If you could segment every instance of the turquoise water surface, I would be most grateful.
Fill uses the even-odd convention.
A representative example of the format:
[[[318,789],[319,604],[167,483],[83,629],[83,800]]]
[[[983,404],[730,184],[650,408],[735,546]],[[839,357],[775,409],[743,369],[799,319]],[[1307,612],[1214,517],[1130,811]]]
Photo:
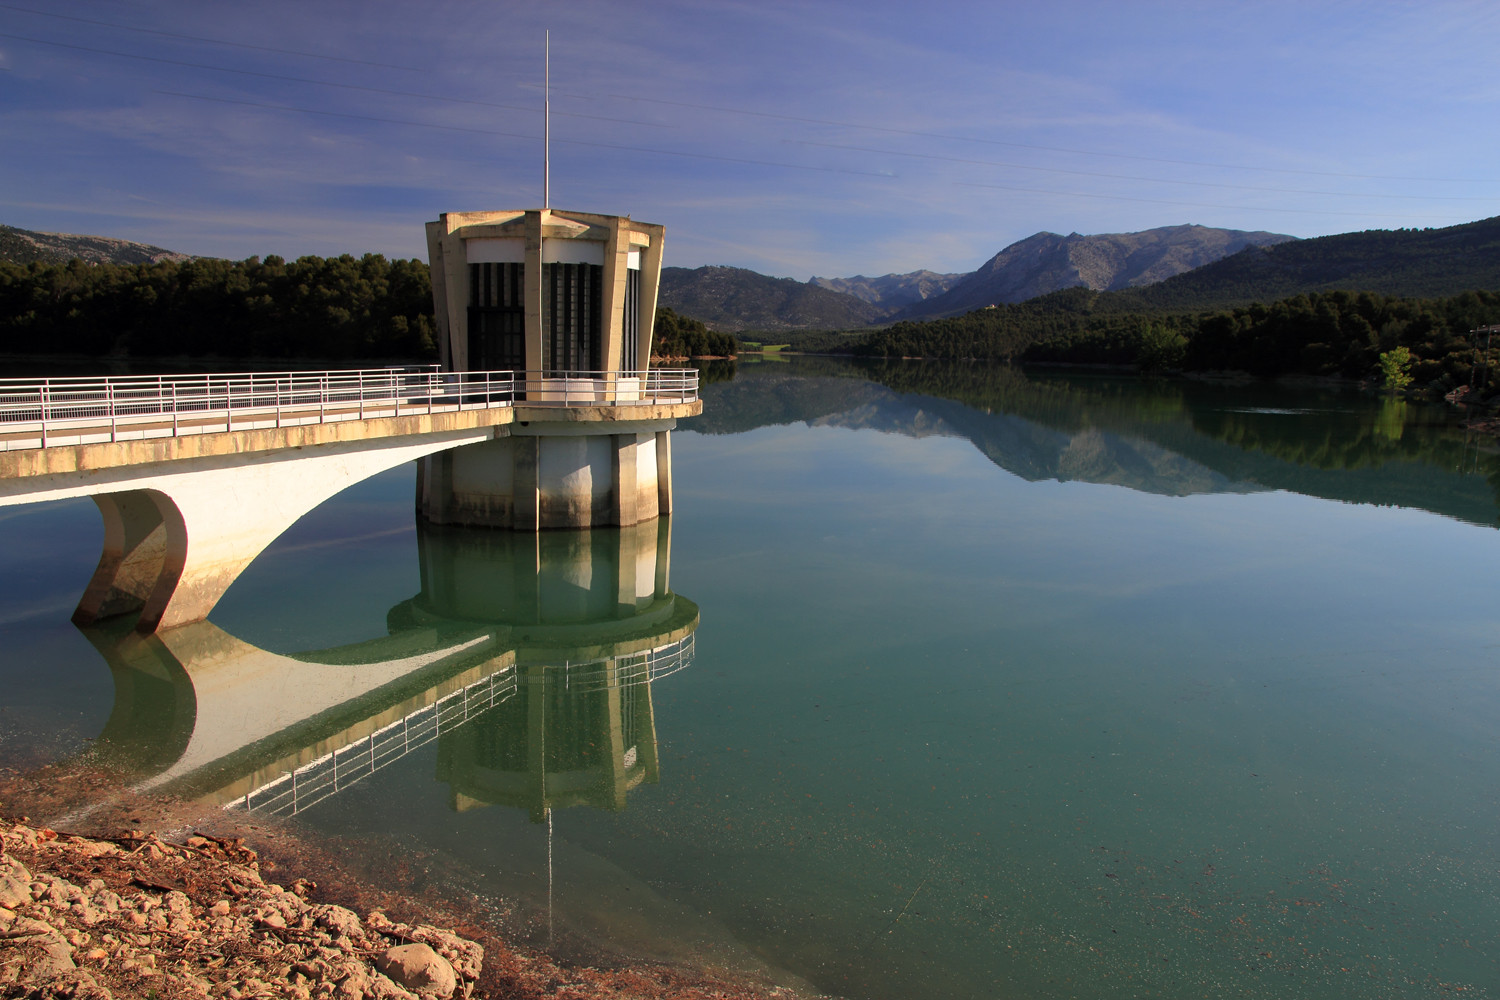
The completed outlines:
[[[98,556],[99,517],[89,501],[1,511],[0,762],[22,770],[87,754],[129,763],[133,782],[222,806],[386,725],[433,722],[432,735],[276,821],[434,858],[434,880],[516,902],[539,942],[550,933],[626,954],[772,968],[847,997],[1408,997],[1500,994],[1500,548],[1497,451],[1430,409],[1345,391],[1021,375],[1005,369],[903,365],[869,368],[810,360],[752,365],[705,389],[705,413],[674,432],[675,514],[649,529],[534,540],[416,526],[410,466],[354,486],[289,530],[231,589],[202,634],[147,646],[73,628],[67,618]],[[360,708],[301,720],[197,771],[184,764],[206,740],[212,705],[200,680],[196,715],[184,714],[184,684],[203,650],[275,657],[312,688],[341,682],[351,664],[418,663]]]

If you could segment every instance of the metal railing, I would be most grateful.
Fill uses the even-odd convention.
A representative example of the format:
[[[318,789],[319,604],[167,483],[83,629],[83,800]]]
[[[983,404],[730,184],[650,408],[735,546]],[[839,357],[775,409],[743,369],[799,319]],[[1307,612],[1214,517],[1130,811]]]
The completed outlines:
[[[694,660],[695,636],[690,634],[680,639],[648,650],[602,659],[579,662],[567,661],[547,668],[562,675],[557,682],[565,691],[581,692],[653,682],[691,666]]]
[[[618,406],[692,402],[698,399],[698,372],[694,369],[654,369],[643,372],[533,372],[521,371],[445,372],[435,366],[295,372],[65,378],[0,379],[0,451],[167,437],[514,406]]]
[[[332,752],[285,773],[222,806],[225,810],[241,809],[279,815],[293,815],[325,799],[464,724],[515,695],[518,681],[513,665],[506,668],[450,694]]]
[[[276,815],[293,815],[345,789],[408,754],[427,745],[516,695],[520,672],[512,665],[473,683],[314,760],[286,772],[224,804],[224,810],[243,810]],[[565,690],[579,693],[609,688],[623,688],[659,680],[693,665],[696,637],[692,635],[639,653],[546,667],[564,674],[556,682]]]

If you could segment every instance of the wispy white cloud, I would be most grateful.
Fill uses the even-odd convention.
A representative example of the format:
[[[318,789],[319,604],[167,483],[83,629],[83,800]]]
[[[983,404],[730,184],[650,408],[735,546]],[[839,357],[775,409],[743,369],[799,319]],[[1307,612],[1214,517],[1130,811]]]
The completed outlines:
[[[445,131],[401,122],[537,136],[541,114],[295,82],[294,78],[537,108],[542,30],[551,27],[556,110],[660,123],[664,129],[596,119],[554,118],[554,185],[563,203],[667,223],[671,264],[735,263],[793,275],[971,268],[1010,241],[1040,230],[1117,231],[1185,221],[1311,234],[1378,225],[1451,222],[1469,207],[1438,196],[1500,195],[1493,135],[1473,123],[1491,118],[1500,90],[1487,67],[1498,15],[1487,4],[1441,3],[1414,7],[1266,2],[1251,7],[1074,2],[1036,6],[941,2],[914,13],[908,4],[681,2],[629,6],[600,1],[538,6],[443,0],[415,8],[382,0],[347,9],[274,0],[236,7],[171,1],[129,8],[71,0],[55,9],[157,29],[417,68],[412,72],[231,47],[213,50],[169,38],[15,17],[0,30],[145,57],[133,59],[5,40],[0,57],[0,124],[8,140],[0,175],[11,223],[59,230],[87,220],[135,227],[125,236],[199,253],[422,252],[421,223],[443,209],[529,205],[540,198],[537,140]],[[1196,185],[1265,179],[1274,192],[1224,191],[1207,199]],[[1293,194],[1307,180],[1271,170],[1321,171],[1331,196]],[[910,154],[1008,162],[1012,167],[921,159]],[[235,105],[165,95],[162,91],[250,103]],[[255,75],[217,72],[181,63],[213,64]]]

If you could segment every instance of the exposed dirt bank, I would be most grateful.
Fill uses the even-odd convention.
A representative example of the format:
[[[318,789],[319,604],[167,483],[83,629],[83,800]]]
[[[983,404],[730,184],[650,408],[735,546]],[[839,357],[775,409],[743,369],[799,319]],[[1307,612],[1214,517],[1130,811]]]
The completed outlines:
[[[300,879],[287,888],[263,881],[255,854],[239,842],[190,835],[180,846],[151,835],[134,833],[108,840],[60,834],[10,822],[0,828],[0,980],[8,994],[98,999],[113,997],[358,997],[395,998],[471,996],[483,966],[483,946],[446,930],[394,922],[377,909],[361,917],[347,907],[311,901],[315,886]]]
[[[55,817],[58,832],[20,818],[0,821],[0,997],[146,998],[402,998],[431,997],[707,1000],[793,1000],[802,993],[743,972],[621,960],[619,956],[574,953],[567,961],[507,938],[505,912],[476,897],[436,896],[415,887],[404,862],[393,863],[378,879],[349,861],[349,845],[307,844],[278,823],[265,824],[184,803],[136,796],[75,772],[66,778],[45,767],[42,774],[0,776],[0,805]],[[68,809],[81,796],[100,802],[107,806]]]

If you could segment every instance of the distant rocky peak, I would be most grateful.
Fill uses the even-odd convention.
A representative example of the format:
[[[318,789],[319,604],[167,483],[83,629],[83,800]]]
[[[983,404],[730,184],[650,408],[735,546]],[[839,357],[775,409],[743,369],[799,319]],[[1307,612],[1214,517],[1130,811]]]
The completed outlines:
[[[137,264],[190,260],[191,256],[158,247],[110,237],[32,231],[0,225],[0,259],[20,263],[63,263],[76,258],[92,264]]]
[[[859,275],[849,278],[825,278],[813,276],[808,283],[832,291],[848,294],[889,311],[894,311],[913,303],[922,301],[945,292],[964,274],[945,274],[923,269],[902,274],[891,273],[878,277]]]
[[[1250,246],[1263,247],[1295,239],[1284,234],[1218,229],[1189,223],[1133,233],[1061,236],[1050,232],[1040,232],[1007,246],[974,272],[953,283],[945,293],[911,304],[899,318],[932,318],[962,314],[993,305],[1019,302],[1066,288],[1083,286],[1102,292],[1152,284],[1226,257]]]

